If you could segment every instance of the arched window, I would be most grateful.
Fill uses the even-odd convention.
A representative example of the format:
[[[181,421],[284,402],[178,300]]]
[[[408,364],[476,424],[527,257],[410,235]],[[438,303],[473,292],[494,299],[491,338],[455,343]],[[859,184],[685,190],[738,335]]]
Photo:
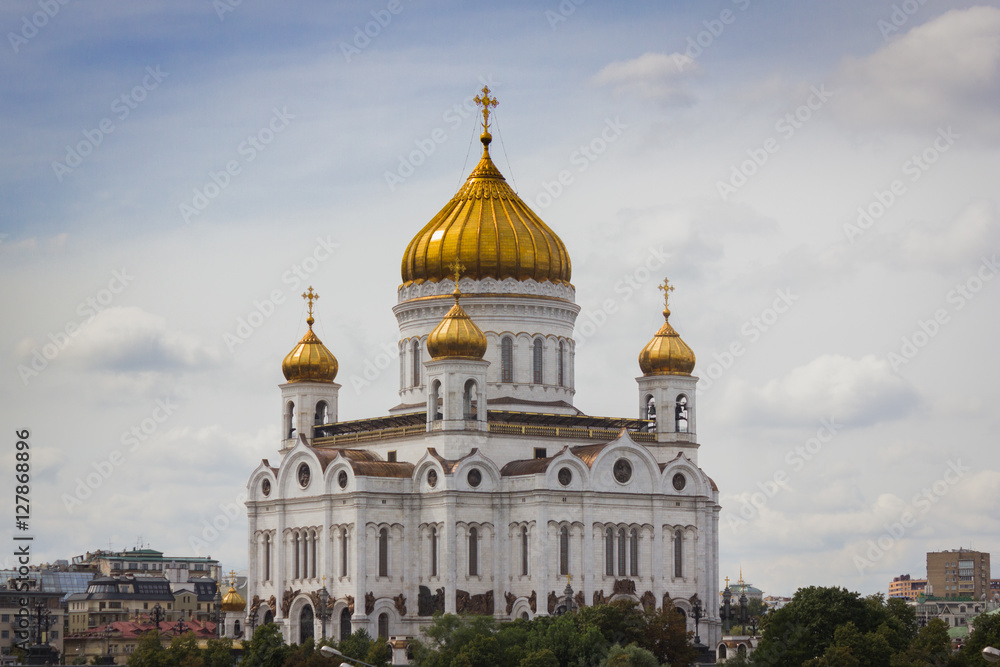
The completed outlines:
[[[294,402],[290,401],[286,404],[285,417],[285,428],[286,438],[290,439],[294,437]]]
[[[389,577],[389,556],[388,552],[389,546],[388,528],[383,528],[379,531],[378,542],[378,576]]]
[[[558,386],[565,386],[565,345],[563,341],[560,341],[558,347]]]
[[[479,574],[478,561],[478,533],[477,528],[473,527],[469,529],[468,540],[468,572],[469,576],[476,576]]]
[[[234,622],[234,626],[233,633],[236,638],[240,637],[242,633],[241,632],[241,625],[239,620],[235,620]]]
[[[626,576],[626,532],[624,528],[620,528],[618,532],[618,576]]]
[[[294,567],[294,579],[300,579],[300,542],[298,533],[293,533]]]
[[[560,531],[559,552],[559,575],[565,575],[569,574],[569,534],[567,526],[563,526]]]
[[[430,532],[430,576],[434,577],[438,577],[438,533],[436,527],[431,527]]]
[[[314,425],[322,425],[328,423],[328,413],[329,411],[327,401],[319,401],[316,405],[314,420]]]
[[[677,397],[675,411],[675,416],[676,432],[688,432],[688,400],[686,396],[682,394]]]
[[[378,617],[378,636],[382,639],[387,639],[389,636],[389,617],[387,613],[383,612]]]
[[[718,658],[720,661],[727,659],[727,648],[725,644],[720,644],[718,651]]]
[[[521,576],[527,576],[529,572],[528,567],[529,560],[528,539],[528,530],[525,525],[521,530]]]
[[[608,527],[605,534],[605,574],[609,576],[614,576],[614,532],[612,528]]]
[[[412,387],[420,386],[421,382],[421,352],[419,339],[413,341],[411,348],[412,370]]]
[[[350,610],[346,607],[344,607],[340,615],[340,642],[347,638],[352,634],[351,615]]]
[[[504,337],[501,341],[501,382],[506,383],[513,383],[513,340],[509,337]]]
[[[638,576],[639,545],[638,530],[633,528],[630,535],[629,545],[630,557],[630,576]]]
[[[541,339],[535,339],[533,345],[533,382],[536,384],[543,384],[543,343]]]
[[[475,399],[478,388],[476,382],[470,379],[465,384],[463,395],[463,412],[465,420],[473,420],[477,419],[477,402]]]
[[[340,576],[346,577],[348,572],[348,532],[346,528],[341,528],[341,559]]]
[[[645,408],[645,413],[644,418],[650,420],[656,420],[656,408],[654,396],[650,395],[646,397]]]
[[[674,577],[679,578],[683,576],[683,567],[682,563],[683,557],[683,533],[678,529],[674,534]]]
[[[263,579],[266,581],[270,581],[271,577],[270,571],[271,555],[271,541],[270,534],[264,534],[263,565]]]

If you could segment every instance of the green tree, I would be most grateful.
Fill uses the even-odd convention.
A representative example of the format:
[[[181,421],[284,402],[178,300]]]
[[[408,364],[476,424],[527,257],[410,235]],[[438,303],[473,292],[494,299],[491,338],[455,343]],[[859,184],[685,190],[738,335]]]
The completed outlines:
[[[281,632],[276,624],[269,623],[257,627],[251,640],[246,647],[240,667],[282,667],[291,650],[284,643]]]
[[[950,638],[948,634],[948,624],[943,620],[936,618],[929,621],[927,625],[920,629],[916,637],[911,643],[908,649],[893,656],[890,667],[943,667],[948,664],[951,656]]]
[[[973,621],[973,630],[961,652],[962,656],[970,665],[981,666],[989,664],[982,657],[982,650],[989,645],[1000,649],[1000,612],[994,612],[978,615]]]
[[[692,663],[697,658],[697,652],[692,645],[693,633],[687,630],[686,620],[672,607],[645,612],[642,638],[639,643],[653,654],[659,662],[677,667],[684,667]]]
[[[233,647],[233,643],[231,639],[213,639],[209,640],[203,654],[204,660],[204,667],[232,667],[234,663],[234,659],[232,651]]]
[[[554,653],[548,649],[541,649],[530,653],[518,662],[518,667],[560,667],[560,664]]]
[[[617,644],[611,647],[600,667],[660,667],[660,663],[654,655],[648,650],[641,647],[637,644],[633,643],[625,647]]]
[[[129,657],[127,663],[128,667],[171,667],[172,661],[166,650],[162,645],[159,631],[153,630],[141,636],[135,649]]]
[[[170,664],[176,667],[204,667],[204,661],[201,649],[199,648],[197,639],[194,633],[189,631],[173,638],[167,651],[170,659]]]
[[[823,656],[827,648],[834,644],[835,629],[851,621],[861,633],[874,632],[884,619],[872,603],[863,599],[856,593],[835,587],[810,587],[798,589],[790,603],[773,613],[763,633],[761,641],[752,658],[755,664],[778,665],[799,665],[813,658]]]

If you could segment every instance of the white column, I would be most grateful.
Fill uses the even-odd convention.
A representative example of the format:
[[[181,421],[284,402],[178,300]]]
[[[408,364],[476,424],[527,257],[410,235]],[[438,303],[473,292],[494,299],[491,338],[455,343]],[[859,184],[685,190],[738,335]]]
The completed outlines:
[[[548,517],[547,507],[543,501],[537,504],[536,533],[532,550],[534,555],[533,561],[536,566],[537,577],[531,576],[537,592],[537,613],[541,615],[548,615],[549,571],[549,560],[550,556],[548,545],[549,540]]]
[[[367,555],[367,522],[365,500],[361,498],[357,498],[355,512],[355,561],[353,570],[355,607],[352,619],[352,629],[367,628],[367,616],[365,612],[365,595],[367,591],[367,576],[369,565]]]
[[[441,537],[441,551],[439,555],[443,556],[443,565],[445,596],[445,613],[456,613],[457,553],[456,499],[453,494],[446,499],[446,517]]]
[[[506,616],[506,609],[504,595],[505,586],[508,581],[509,541],[508,522],[509,506],[503,501],[494,504],[493,511],[493,540],[489,550],[492,566],[494,605],[494,617],[501,618]]]
[[[582,562],[582,571],[578,588],[584,592],[585,603],[591,604],[593,600],[594,582],[599,578],[594,561],[594,533],[592,505],[585,499],[583,503],[583,522],[584,526]]]

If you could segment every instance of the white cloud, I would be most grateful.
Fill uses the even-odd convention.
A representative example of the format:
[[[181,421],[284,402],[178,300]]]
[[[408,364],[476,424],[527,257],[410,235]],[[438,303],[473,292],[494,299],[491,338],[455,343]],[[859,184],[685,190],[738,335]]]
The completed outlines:
[[[904,268],[915,268],[945,270],[974,267],[979,261],[983,253],[1000,248],[1000,228],[998,224],[996,206],[990,201],[979,201],[966,206],[953,221],[943,224],[930,224],[914,225],[904,233],[885,236],[879,254],[894,256],[897,263]]]
[[[83,324],[65,352],[67,359],[75,360],[92,369],[133,374],[151,371],[164,372],[197,370],[218,364],[220,355],[217,349],[205,346],[198,339],[183,332],[172,330],[167,327],[165,318],[148,313],[137,307],[110,307],[101,311],[88,323]]]
[[[731,419],[749,424],[794,425],[818,424],[821,419],[833,419],[847,427],[868,425],[905,415],[916,403],[918,398],[906,381],[893,373],[887,361],[870,355],[855,359],[833,354],[824,354],[805,365],[795,368],[782,378],[773,379],[761,387],[755,387],[742,380],[734,380],[727,390],[725,404]]]
[[[676,104],[688,104],[694,100],[683,88],[678,81],[688,73],[698,71],[698,65],[689,57],[680,53],[665,54],[648,52],[632,60],[614,62],[601,69],[592,79],[593,83],[604,86],[612,86],[616,95],[627,94],[636,95],[644,99],[658,100]]]
[[[939,127],[952,125],[957,133],[979,133],[1000,139],[1000,117],[996,112],[1000,99],[1000,9],[989,7],[973,7],[965,10],[953,10],[909,31],[870,56],[845,59],[829,83],[838,92],[830,104],[836,115],[848,125],[863,131],[891,131],[932,132]]]

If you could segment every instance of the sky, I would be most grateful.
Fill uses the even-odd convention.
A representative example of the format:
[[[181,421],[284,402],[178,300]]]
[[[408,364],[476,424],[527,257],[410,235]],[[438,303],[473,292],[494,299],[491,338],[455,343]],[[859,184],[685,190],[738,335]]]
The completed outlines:
[[[340,418],[382,416],[398,402],[393,307],[405,245],[452,196],[476,162],[479,130],[472,98],[486,84],[497,97],[492,157],[520,195],[565,241],[571,256],[578,304],[575,405],[588,414],[637,417],[637,354],[662,323],[661,279],[674,283],[671,322],[697,355],[699,463],[720,487],[720,573],[782,596],[808,585],[842,586],[866,594],[885,590],[894,575],[925,576],[925,552],[963,547],[1000,554],[1000,455],[997,450],[1000,355],[992,353],[1000,320],[1000,3],[848,0],[836,3],[735,0],[612,3],[589,0],[488,3],[397,0],[267,3],[258,0],[18,1],[0,7],[0,306],[1,474],[9,481],[16,475],[18,431],[29,430],[30,525],[18,531],[12,493],[5,496],[2,540],[31,534],[33,563],[144,544],[172,555],[212,555],[228,570],[246,567],[245,480],[263,457],[278,462],[281,360],[305,332],[304,288],[318,291],[315,331],[340,360]]]

